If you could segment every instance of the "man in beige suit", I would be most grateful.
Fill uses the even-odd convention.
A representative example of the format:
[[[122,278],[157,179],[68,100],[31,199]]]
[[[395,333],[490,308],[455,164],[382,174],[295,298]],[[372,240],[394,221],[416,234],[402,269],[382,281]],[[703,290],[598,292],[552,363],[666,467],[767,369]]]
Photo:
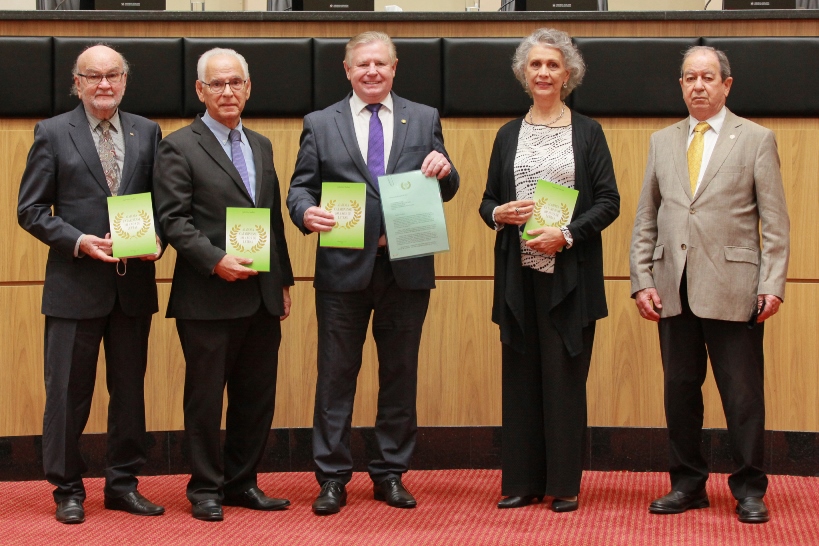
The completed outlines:
[[[763,322],[777,312],[784,296],[789,250],[789,223],[774,132],[731,113],[724,105],[732,84],[728,60],[723,52],[697,45],[685,52],[680,82],[690,117],[652,135],[645,177],[635,220],[630,258],[632,295],[643,318],[658,322],[664,377],[665,409],[669,432],[671,492],[650,504],[651,513],[668,514],[710,506],[705,488],[709,468],[700,451],[703,410],[702,389],[709,357],[725,411],[733,458],[738,467],[728,480],[741,523],[764,523],[770,519],[763,499],[768,482],[762,466],[765,417],[763,378]]]

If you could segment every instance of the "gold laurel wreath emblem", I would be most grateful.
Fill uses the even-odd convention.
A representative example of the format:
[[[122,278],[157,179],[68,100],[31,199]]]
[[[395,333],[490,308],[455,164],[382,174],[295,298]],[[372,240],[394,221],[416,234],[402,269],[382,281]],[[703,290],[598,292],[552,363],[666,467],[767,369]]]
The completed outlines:
[[[123,239],[140,238],[146,234],[150,226],[150,217],[144,210],[140,210],[136,213],[139,215],[143,222],[142,228],[133,235],[122,229],[121,223],[123,219],[124,213],[118,213],[115,217],[113,223],[113,228],[116,234]]]
[[[534,209],[534,213],[533,215],[536,221],[540,226],[544,226],[546,222],[542,215],[541,216],[542,209],[545,205],[549,198],[542,198],[536,202]]]
[[[333,208],[335,207],[336,201],[334,200],[329,200],[326,205],[324,209],[328,212],[332,212]],[[340,225],[336,222],[333,227],[336,228]]]
[[[547,225],[550,227],[557,227],[559,228],[565,226],[568,222],[570,214],[568,207],[564,202],[561,206],[561,217],[555,222]]]
[[[241,229],[240,225],[236,224],[231,229],[229,235],[229,240],[232,247],[242,253],[247,252],[253,253],[257,252],[263,248],[267,241],[267,231],[260,225],[256,225],[255,230],[259,237],[258,241],[251,248],[247,249],[239,242],[237,236]]]
[[[352,219],[348,221],[345,225],[345,229],[350,229],[357,225],[361,219],[362,213],[361,206],[355,200],[351,200],[351,206],[354,212]]]

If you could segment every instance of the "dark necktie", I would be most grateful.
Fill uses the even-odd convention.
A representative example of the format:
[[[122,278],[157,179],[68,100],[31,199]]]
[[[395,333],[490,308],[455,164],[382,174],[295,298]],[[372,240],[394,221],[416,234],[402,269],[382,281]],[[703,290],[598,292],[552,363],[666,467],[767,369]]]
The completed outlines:
[[[229,132],[229,139],[231,142],[231,147],[232,161],[240,175],[249,195],[253,198],[253,194],[251,191],[249,176],[245,160],[240,146],[241,136],[239,131],[234,129]]]
[[[378,177],[385,175],[384,154],[384,136],[382,124],[378,114],[382,104],[369,104],[365,108],[371,112],[369,129],[367,163],[368,169],[377,188],[378,186]]]

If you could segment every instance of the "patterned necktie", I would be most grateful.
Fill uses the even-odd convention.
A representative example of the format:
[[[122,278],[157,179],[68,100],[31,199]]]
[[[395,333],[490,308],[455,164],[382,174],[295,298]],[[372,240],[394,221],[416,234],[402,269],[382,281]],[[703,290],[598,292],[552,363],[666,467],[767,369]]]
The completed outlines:
[[[111,124],[110,121],[105,120],[100,122],[97,126],[101,135],[99,140],[98,151],[99,156],[109,189],[112,195],[116,196],[119,188],[120,178],[120,172],[113,141],[110,131]]]
[[[378,114],[382,104],[369,104],[365,108],[371,112],[369,127],[367,166],[376,185],[378,188],[378,177],[385,175],[384,154],[384,136],[382,124]]]
[[[691,194],[693,198],[697,188],[697,183],[702,163],[704,144],[704,133],[711,128],[707,122],[699,122],[694,129],[694,135],[687,152],[688,165]]]
[[[229,139],[231,142],[232,161],[238,172],[249,194],[252,199],[253,194],[251,190],[250,182],[244,155],[242,152],[240,143],[241,139],[241,135],[238,130],[233,129],[229,133]]]

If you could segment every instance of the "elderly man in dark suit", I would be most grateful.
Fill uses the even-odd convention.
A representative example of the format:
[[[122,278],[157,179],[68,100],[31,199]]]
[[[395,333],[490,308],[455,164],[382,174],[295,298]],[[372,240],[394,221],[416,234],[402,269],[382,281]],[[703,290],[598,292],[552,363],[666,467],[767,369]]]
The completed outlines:
[[[137,473],[146,460],[144,390],[148,340],[152,316],[158,309],[154,261],[162,254],[158,239],[157,254],[123,263],[113,257],[106,197],[150,192],[152,167],[161,132],[156,122],[118,110],[128,79],[128,64],[120,54],[105,45],[96,45],[85,50],[78,58],[73,71],[74,89],[82,102],[75,110],[38,123],[19,191],[18,220],[23,228],[50,247],[43,290],[42,312],[45,316],[45,367],[46,401],[43,429],[43,461],[47,480],[55,486],[56,519],[64,524],[84,522],[83,503],[86,495],[81,476],[87,470],[77,443],[88,420],[94,387],[100,342],[104,342],[109,399],[105,508],[141,515],[160,515],[165,509],[148,501],[137,490]]]
[[[264,450],[273,420],[281,323],[290,313],[289,288],[294,282],[283,226],[280,192],[269,139],[243,126],[241,115],[252,88],[246,59],[231,49],[212,49],[199,57],[196,92],[208,111],[188,126],[168,136],[159,145],[154,179],[157,211],[169,243],[178,251],[167,315],[175,319],[185,359],[184,420],[192,470],[187,492],[194,518],[206,521],[222,521],[222,505],[240,506],[256,510],[285,510],[289,500],[269,498],[258,488],[256,469]],[[226,253],[226,207],[261,208],[270,209],[270,272],[258,272],[248,267],[253,261]],[[223,395],[226,385],[228,397],[224,451],[219,448]]]
[[[670,439],[671,492],[650,504],[651,513],[670,514],[710,506],[705,489],[709,468],[699,449],[704,410],[701,389],[706,376],[708,356],[723,401],[733,458],[738,467],[728,479],[741,523],[766,523],[770,516],[763,500],[768,484],[763,468],[765,415],[764,396],[763,322],[777,312],[784,296],[789,253],[789,223],[774,132],[731,113],[724,105],[733,81],[726,54],[706,46],[694,46],[684,54],[680,83],[690,117],[652,135],[645,177],[634,224],[630,261],[632,293],[642,318],[658,322],[664,374],[665,409]]]
[[[353,475],[349,440],[356,381],[361,366],[363,345],[372,312],[373,332],[378,351],[380,386],[375,431],[381,457],[368,465],[376,499],[395,507],[414,508],[417,502],[402,484],[401,477],[408,469],[416,438],[416,402],[418,354],[422,328],[435,278],[432,256],[391,262],[383,227],[377,176],[421,169],[425,175],[438,178],[444,201],[451,200],[459,187],[459,176],[447,157],[437,110],[406,100],[391,92],[397,64],[395,47],[387,34],[368,31],[349,40],[343,65],[353,89],[342,101],[305,117],[300,149],[287,200],[291,219],[303,233],[330,231],[335,222],[333,214],[319,208],[322,182],[347,181],[366,182],[365,231],[363,250],[317,247],[315,285],[318,326],[318,375],[314,415],[313,449],[321,491],[312,508],[317,515],[337,513],[346,502],[346,485]]]

